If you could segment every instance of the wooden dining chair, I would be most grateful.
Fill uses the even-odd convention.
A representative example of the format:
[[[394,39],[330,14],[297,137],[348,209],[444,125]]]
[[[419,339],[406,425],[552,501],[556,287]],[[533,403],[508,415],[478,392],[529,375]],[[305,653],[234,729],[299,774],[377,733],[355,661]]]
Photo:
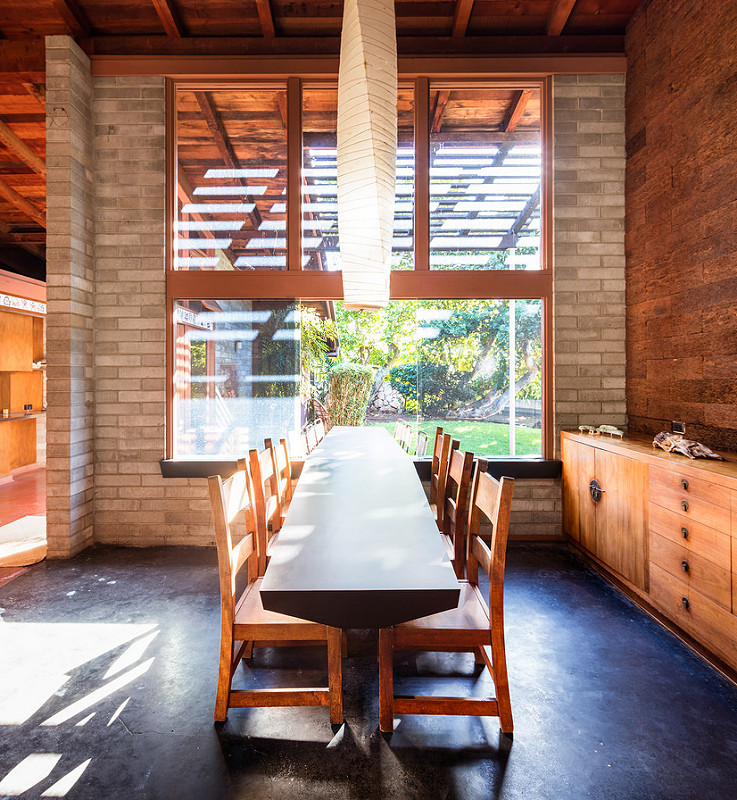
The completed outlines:
[[[269,551],[275,541],[282,524],[282,516],[278,496],[278,482],[271,451],[268,447],[261,451],[254,449],[250,449],[247,465],[242,458],[238,463],[239,469],[243,469],[250,473],[255,520],[256,544],[258,559],[258,575],[263,576],[267,568]]]
[[[307,426],[305,430],[307,443],[307,452],[310,453],[317,447],[318,443],[317,433],[315,423],[312,423]]]
[[[467,580],[462,581],[458,608],[379,630],[379,695],[381,732],[393,731],[394,715],[421,714],[483,716],[499,716],[501,732],[512,736],[513,722],[506,661],[503,608],[505,564],[510,511],[514,485],[514,479],[504,477],[499,482],[484,471],[476,470],[470,505],[467,542]],[[418,650],[432,652],[473,652],[476,661],[487,668],[495,688],[495,696],[490,698],[431,696],[399,696],[394,694],[393,655],[396,650]],[[490,547],[481,539],[479,532],[482,516],[491,523],[492,534]],[[488,574],[489,590],[486,598],[479,584],[479,566]]]
[[[428,437],[426,431],[419,430],[415,438],[415,445],[413,451],[414,457],[424,457],[427,451]]]
[[[277,510],[280,520],[279,529],[282,526],[291,500],[293,490],[291,472],[291,465],[287,441],[283,437],[276,446],[271,439],[267,437],[264,441],[265,449],[271,453],[273,478],[271,485],[275,491]]]
[[[246,470],[240,470],[224,482],[219,475],[207,478],[213,517],[218,556],[221,608],[221,635],[219,667],[214,718],[217,723],[225,721],[229,708],[277,706],[329,706],[330,722],[337,724],[343,721],[342,695],[341,633],[339,629],[268,611],[263,608],[259,591],[262,579],[258,574],[258,561],[252,522],[254,505],[250,490],[250,483]],[[326,646],[328,663],[328,686],[245,690],[232,688],[233,680],[240,662],[254,641],[262,645],[289,643],[313,645],[317,642]],[[245,516],[246,535],[235,545],[232,526],[239,515]],[[241,594],[235,590],[242,572],[247,583]]]
[[[463,578],[465,573],[465,536],[467,520],[467,513],[474,459],[473,453],[463,452],[458,449],[451,449],[445,490],[442,534],[446,549],[453,565],[457,578]]]
[[[325,438],[326,433],[325,424],[323,420],[318,418],[315,422],[314,425],[316,437],[318,444]]]
[[[431,465],[430,492],[430,504],[439,530],[443,530],[443,521],[445,490],[450,454],[452,449],[458,449],[460,444],[459,440],[453,440],[450,434],[444,434],[442,427],[437,427],[436,432]]]

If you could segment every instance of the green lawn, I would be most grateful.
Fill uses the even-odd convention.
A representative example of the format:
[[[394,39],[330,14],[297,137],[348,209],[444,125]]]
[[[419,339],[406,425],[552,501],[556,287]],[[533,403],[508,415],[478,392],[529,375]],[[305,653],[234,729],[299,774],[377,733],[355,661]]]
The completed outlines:
[[[424,420],[421,424],[413,423],[413,430],[424,430],[428,435],[428,453],[431,453],[435,428],[442,425],[444,432],[451,434],[453,438],[459,439],[461,449],[471,451],[477,456],[498,455],[509,455],[509,426],[490,422],[462,420]],[[516,455],[541,455],[541,433],[540,429],[516,426]],[[368,425],[384,427],[393,434],[395,422],[377,422],[369,421]]]

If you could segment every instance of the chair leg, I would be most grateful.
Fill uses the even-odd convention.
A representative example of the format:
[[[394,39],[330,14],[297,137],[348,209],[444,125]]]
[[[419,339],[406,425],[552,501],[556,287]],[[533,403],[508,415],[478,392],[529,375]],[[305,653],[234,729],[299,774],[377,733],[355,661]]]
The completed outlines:
[[[379,677],[379,713],[380,731],[387,733],[393,733],[393,633],[391,628],[379,628],[378,653]]]
[[[329,711],[331,724],[340,724],[344,721],[343,710],[342,685],[342,631],[337,628],[328,628],[327,638],[328,656]]]
[[[221,641],[219,666],[214,717],[215,722],[225,722],[227,715],[232,679],[233,644],[232,633],[229,636],[226,631],[221,631]]]
[[[501,732],[509,734],[513,734],[513,721],[506,660],[504,633],[502,625],[496,625],[492,628],[491,645],[491,653],[493,668],[492,675],[494,679]]]

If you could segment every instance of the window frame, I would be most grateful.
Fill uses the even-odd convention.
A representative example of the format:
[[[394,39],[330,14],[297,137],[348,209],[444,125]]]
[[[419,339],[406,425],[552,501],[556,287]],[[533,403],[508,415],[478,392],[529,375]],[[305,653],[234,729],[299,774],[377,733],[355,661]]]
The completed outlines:
[[[391,271],[390,298],[399,300],[468,299],[540,299],[542,303],[542,458],[554,458],[552,305],[553,301],[552,106],[552,76],[509,75],[477,78],[458,73],[435,75],[399,74],[399,84],[414,84],[415,121],[414,269]],[[175,357],[173,328],[174,302],[180,300],[342,300],[342,273],[302,270],[302,228],[301,183],[302,153],[301,95],[303,86],[336,85],[337,75],[286,75],[282,73],[243,79],[166,78],[166,376],[166,458],[171,460],[174,450],[173,406]],[[541,262],[539,270],[430,270],[430,134],[429,103],[431,82],[433,88],[531,88],[540,90],[541,144]],[[176,95],[178,90],[228,90],[287,85],[287,269],[238,272],[176,270],[174,266],[178,176]]]

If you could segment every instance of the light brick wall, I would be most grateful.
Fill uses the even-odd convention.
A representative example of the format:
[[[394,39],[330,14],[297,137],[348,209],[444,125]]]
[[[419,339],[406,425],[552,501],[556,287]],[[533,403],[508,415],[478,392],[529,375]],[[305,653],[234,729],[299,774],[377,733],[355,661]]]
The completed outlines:
[[[94,541],[142,546],[169,544],[212,545],[213,539],[205,480],[162,480],[158,462],[164,451],[165,389],[165,116],[164,83],[161,78],[95,78],[91,114],[94,130],[94,239],[89,238],[93,220],[86,218],[84,254],[69,260],[69,247],[55,256],[57,272],[67,258],[76,271],[66,280],[87,301],[73,313],[58,305],[49,341],[81,334],[87,361],[83,363],[87,392],[72,398],[92,401],[90,371],[94,365],[94,426],[84,401],[75,406],[81,417],[79,441],[86,444],[94,428]],[[554,255],[555,431],[583,423],[625,423],[624,292],[624,77],[608,76],[563,76],[555,79]],[[561,534],[560,481],[550,480],[521,480],[516,483],[511,525],[511,536],[556,536]],[[49,359],[50,393],[57,390],[56,408],[69,417],[70,392],[52,366],[51,352]],[[83,497],[88,543],[91,521],[91,475],[84,471]],[[90,293],[91,243],[94,247],[94,310]],[[57,471],[59,489],[65,489],[61,471]],[[77,262],[84,264],[84,282],[80,278]],[[67,182],[64,192],[78,191]],[[94,364],[91,355],[94,320]]]
[[[94,79],[95,221],[95,542],[140,546],[214,543],[205,480],[163,480],[158,463],[164,454],[165,428],[165,350],[166,328],[165,279],[165,85],[161,77]]]
[[[92,362],[93,340],[93,215],[91,99],[92,89],[89,59],[68,36],[51,36],[46,38],[47,162],[47,482],[47,530],[49,558],[69,557],[93,542],[93,381]]]
[[[624,202],[625,144],[624,75],[555,76],[554,85],[554,222],[554,335],[556,448],[559,452],[559,431],[583,424],[612,424],[622,428],[626,423],[625,376],[625,283]]]

